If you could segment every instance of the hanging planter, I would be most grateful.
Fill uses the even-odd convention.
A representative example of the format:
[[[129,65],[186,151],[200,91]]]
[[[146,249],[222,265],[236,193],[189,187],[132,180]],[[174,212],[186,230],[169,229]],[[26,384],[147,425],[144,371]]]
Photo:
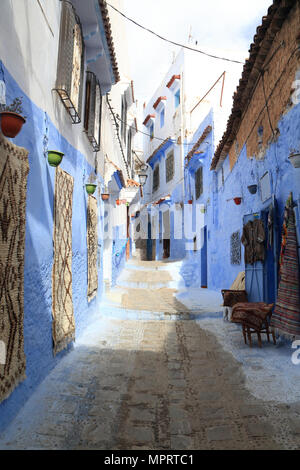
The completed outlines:
[[[102,192],[101,197],[103,201],[107,201],[109,198],[109,193],[103,193]]]
[[[57,167],[61,162],[64,155],[64,153],[58,151],[52,150],[51,150],[47,152],[48,154],[48,161],[49,165],[53,167]]]
[[[236,205],[240,205],[242,200],[242,198],[240,197],[237,197],[233,198],[233,199]]]
[[[119,206],[121,204],[121,200],[117,199],[116,201],[116,205]]]
[[[10,106],[2,105],[0,106],[1,126],[2,133],[7,137],[12,138],[16,137],[20,132],[23,125],[26,121],[25,117],[22,116],[23,111],[22,106],[22,98],[15,98],[13,102],[12,102]]]
[[[193,202],[193,200],[188,200],[188,204],[190,204],[190,206]]]
[[[300,168],[300,153],[298,153],[294,152],[296,153],[291,153],[289,157],[288,157],[290,162],[293,166],[295,168]]]
[[[86,188],[86,192],[91,195],[94,194],[95,191],[97,186],[96,184],[89,183],[85,185]]]
[[[252,194],[256,194],[257,190],[257,184],[252,184],[254,185],[250,185],[247,187],[251,195]]]

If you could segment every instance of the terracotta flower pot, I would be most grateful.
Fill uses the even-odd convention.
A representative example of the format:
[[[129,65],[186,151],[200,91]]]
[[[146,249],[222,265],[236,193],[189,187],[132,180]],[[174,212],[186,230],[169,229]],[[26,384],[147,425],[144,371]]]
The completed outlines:
[[[86,189],[87,193],[91,195],[94,194],[94,193],[96,189],[97,186],[98,185],[89,183],[85,185],[86,187]]]
[[[240,205],[242,200],[242,198],[240,197],[237,197],[233,198],[233,199],[236,205]]]
[[[193,202],[193,200],[188,200],[188,204],[190,204],[190,206]]]
[[[106,193],[102,193],[101,196],[102,200],[105,201],[109,199],[109,194]]]
[[[8,111],[4,111],[0,113],[1,117],[1,129],[3,134],[7,137],[13,138],[17,136],[26,120],[20,114]]]
[[[51,150],[47,152],[48,154],[48,161],[49,165],[54,167],[58,166],[61,162],[64,155],[64,153],[58,151],[52,150]]]
[[[121,202],[118,198],[116,201],[116,205],[118,205],[118,207],[121,203]]]

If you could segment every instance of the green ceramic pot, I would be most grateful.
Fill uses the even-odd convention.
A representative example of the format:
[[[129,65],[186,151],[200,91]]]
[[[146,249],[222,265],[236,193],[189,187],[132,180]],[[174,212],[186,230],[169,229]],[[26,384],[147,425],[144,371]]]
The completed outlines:
[[[57,151],[51,150],[49,151],[48,152],[48,162],[50,166],[57,167],[61,162],[64,155],[64,153]]]
[[[88,194],[94,194],[94,193],[96,189],[97,186],[98,185],[89,183],[84,186],[86,186],[86,190]]]

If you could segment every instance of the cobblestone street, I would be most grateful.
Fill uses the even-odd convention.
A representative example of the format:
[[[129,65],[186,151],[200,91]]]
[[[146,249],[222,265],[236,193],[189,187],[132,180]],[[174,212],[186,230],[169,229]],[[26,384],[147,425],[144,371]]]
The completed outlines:
[[[214,449],[296,449],[300,447],[300,403],[281,403],[259,399],[250,393],[245,384],[245,378],[241,365],[230,353],[225,351],[214,334],[201,328],[201,323],[189,318],[186,307],[175,298],[170,271],[164,270],[163,263],[131,263],[122,277],[119,286],[107,295],[106,315],[98,315],[76,342],[74,350],[62,360],[39,387],[1,438],[0,449]],[[149,314],[144,321],[139,319],[122,318],[122,312],[129,311],[134,312],[149,310]],[[114,313],[118,308],[120,319]]]

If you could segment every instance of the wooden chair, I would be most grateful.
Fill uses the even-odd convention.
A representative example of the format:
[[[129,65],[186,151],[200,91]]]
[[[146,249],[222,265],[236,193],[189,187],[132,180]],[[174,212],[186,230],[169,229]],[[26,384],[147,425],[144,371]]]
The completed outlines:
[[[247,337],[249,342],[250,347],[252,347],[252,334],[257,334],[259,348],[262,347],[261,335],[266,334],[269,343],[271,333],[275,345],[276,343],[275,333],[273,329],[270,332],[269,324],[274,304],[267,304],[263,302],[241,302],[235,304],[233,308],[231,322],[242,324],[242,330],[245,344],[247,344]]]

